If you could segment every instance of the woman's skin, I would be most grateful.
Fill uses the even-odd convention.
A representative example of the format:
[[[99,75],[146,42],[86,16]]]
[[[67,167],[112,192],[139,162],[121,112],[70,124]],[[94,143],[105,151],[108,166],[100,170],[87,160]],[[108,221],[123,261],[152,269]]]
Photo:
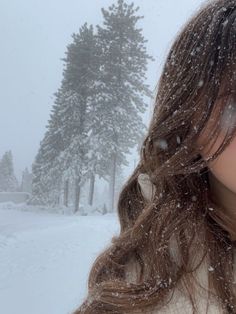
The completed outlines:
[[[224,208],[224,211],[231,220],[231,221],[235,221],[235,229],[236,227],[236,208],[235,204],[236,204],[235,180],[235,175],[234,175],[232,170],[231,170],[229,175],[228,175],[224,172],[230,170],[228,165],[222,166],[219,164],[214,166],[214,170],[213,168],[209,173],[209,177],[210,189],[214,196],[214,200]],[[235,242],[236,238],[232,236],[232,240]],[[235,143],[236,145],[236,140]]]
[[[236,227],[236,135],[232,141],[217,158],[213,161],[209,163],[209,173],[208,171],[209,178],[210,190],[214,197],[215,201],[219,204],[224,208],[225,212],[231,220],[231,221],[235,221],[235,229]],[[223,139],[223,131],[222,130],[216,141],[210,151],[206,155],[206,150],[201,151],[201,155],[204,159],[209,156],[210,156],[216,151]],[[202,142],[202,139],[209,134],[207,128],[198,141],[199,146]],[[227,125],[223,125],[223,129],[224,130]],[[236,239],[232,235],[232,240],[236,240]]]

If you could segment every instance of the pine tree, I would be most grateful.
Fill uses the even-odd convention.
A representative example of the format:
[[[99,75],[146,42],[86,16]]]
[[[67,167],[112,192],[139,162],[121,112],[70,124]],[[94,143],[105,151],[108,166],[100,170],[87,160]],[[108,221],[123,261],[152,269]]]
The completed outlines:
[[[63,164],[64,174],[64,178],[74,178],[74,194],[75,198],[74,202],[75,212],[79,207],[80,189],[82,185],[88,177],[91,170],[91,150],[95,149],[91,146],[90,131],[92,126],[91,113],[96,105],[99,88],[98,74],[99,68],[99,60],[100,54],[97,42],[93,32],[93,25],[88,26],[86,22],[80,29],[79,34],[73,34],[73,43],[68,46],[66,56],[63,60],[65,63],[65,68],[63,74],[63,87],[65,90],[66,100],[61,108],[63,120],[61,129],[64,137],[68,139],[69,144],[59,157],[58,163]]]
[[[101,95],[99,104],[97,105],[93,114],[93,118],[96,122],[94,132],[98,138],[97,153],[101,156],[106,156],[106,160],[102,157],[100,173],[106,163],[105,174],[109,169],[111,202],[110,209],[112,209],[114,204],[115,179],[117,168],[122,165],[127,165],[126,155],[143,137],[143,133],[145,126],[142,121],[141,114],[144,113],[148,104],[143,100],[153,96],[149,88],[145,83],[148,60],[155,60],[147,54],[145,44],[147,42],[142,35],[142,29],[138,28],[136,24],[143,17],[135,15],[139,8],[135,8],[133,3],[129,5],[122,0],[118,0],[117,3],[109,7],[108,10],[102,9],[103,17],[104,18],[103,27],[97,26],[98,33],[97,35],[102,51],[102,55],[101,66],[99,76],[100,81]]]
[[[29,201],[30,204],[39,205],[44,205],[57,206],[59,202],[61,184],[61,170],[55,166],[55,161],[60,152],[63,148],[64,143],[63,138],[60,132],[60,127],[61,123],[58,112],[61,104],[59,100],[60,89],[56,95],[55,103],[52,109],[49,121],[48,120],[47,130],[42,141],[41,140],[39,149],[32,166],[32,195]]]
[[[99,70],[98,52],[96,39],[93,33],[93,26],[88,26],[86,22],[80,29],[79,34],[72,34],[73,42],[67,46],[66,57],[62,59],[64,62],[63,78],[60,89],[55,93],[56,99],[48,126],[48,130],[41,144],[37,157],[33,166],[33,193],[35,197],[40,199],[47,203],[51,199],[59,198],[61,189],[65,188],[64,194],[65,198],[64,204],[68,205],[68,186],[74,186],[75,190],[75,195],[74,205],[77,212],[79,205],[80,188],[86,178],[91,163],[89,159],[90,142],[89,141],[89,131],[91,128],[91,123],[90,114],[96,102],[96,95],[98,88],[97,74]],[[74,179],[74,185],[69,184],[70,179]]]
[[[71,188],[74,187],[74,208],[76,212],[79,208],[80,190],[85,181],[89,179],[90,183],[89,203],[92,205],[95,180],[97,176],[110,182],[111,205],[109,209],[113,208],[116,172],[124,166],[128,166],[127,153],[142,140],[145,127],[142,121],[141,114],[145,111],[147,104],[143,98],[152,96],[148,86],[144,83],[148,60],[153,60],[146,52],[145,40],[136,24],[142,17],[134,15],[139,8],[134,9],[133,4],[128,5],[122,0],[118,0],[117,4],[111,6],[108,10],[102,9],[104,20],[103,27],[97,26],[97,34],[94,34],[93,28],[85,23],[80,29],[79,34],[72,34],[73,42],[67,46],[66,57],[62,59],[64,63],[63,77],[60,88],[55,94],[55,100],[47,127],[47,131],[42,141],[32,169],[33,174],[32,183],[32,199],[45,204],[57,204],[63,194],[64,203],[67,207]]]
[[[13,159],[11,150],[10,150],[6,152],[5,152],[0,162],[0,191],[9,192],[15,192],[19,190],[19,186],[18,182],[14,173]]]
[[[27,167],[26,167],[24,171],[22,173],[21,190],[23,192],[32,193],[32,175],[29,171]]]
[[[48,164],[46,159],[47,145],[47,140],[49,133],[47,131],[43,139],[40,143],[40,147],[32,166],[32,195],[28,202],[29,204],[38,205],[47,205],[50,203],[49,200],[50,182],[46,180],[48,178],[47,174],[48,168]]]

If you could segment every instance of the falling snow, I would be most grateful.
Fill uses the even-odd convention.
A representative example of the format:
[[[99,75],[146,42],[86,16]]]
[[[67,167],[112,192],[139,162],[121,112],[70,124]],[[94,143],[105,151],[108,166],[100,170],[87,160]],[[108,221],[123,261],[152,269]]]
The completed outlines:
[[[198,83],[198,87],[202,87],[204,83],[203,79],[202,81],[201,79]]]
[[[161,149],[166,150],[168,147],[167,141],[163,139],[161,139],[157,141],[156,145],[160,147]]]
[[[228,23],[228,19],[224,21],[223,24],[224,28]]]
[[[211,266],[209,266],[208,269],[210,272],[214,271],[214,268]]]

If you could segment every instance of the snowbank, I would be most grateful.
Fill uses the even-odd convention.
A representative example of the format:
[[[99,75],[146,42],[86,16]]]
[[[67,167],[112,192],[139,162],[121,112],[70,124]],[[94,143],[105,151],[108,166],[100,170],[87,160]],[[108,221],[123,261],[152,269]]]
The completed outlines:
[[[29,314],[70,314],[82,301],[86,294],[88,273],[95,258],[109,243],[113,235],[119,232],[118,220],[115,214],[110,214],[98,216],[65,216],[39,211],[23,211],[8,207],[0,209],[0,296],[1,312],[5,314],[12,314],[16,313]]]

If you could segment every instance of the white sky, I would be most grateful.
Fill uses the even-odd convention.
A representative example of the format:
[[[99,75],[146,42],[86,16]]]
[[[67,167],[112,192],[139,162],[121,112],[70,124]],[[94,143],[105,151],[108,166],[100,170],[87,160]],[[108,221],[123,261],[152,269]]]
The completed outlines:
[[[1,41],[0,60],[0,156],[7,150],[12,150],[16,175],[20,179],[22,171],[26,166],[30,169],[44,134],[53,101],[53,94],[59,86],[62,76],[62,69],[63,63],[60,59],[64,57],[66,47],[71,41],[71,34],[79,31],[80,26],[87,22],[94,25],[102,23],[101,7],[105,8],[117,1],[109,0],[24,0],[0,0],[0,37]],[[196,8],[205,1],[201,0],[134,0],[135,5],[140,7],[139,14],[145,17],[140,24],[143,28],[143,34],[148,41],[147,45],[148,53],[155,57],[156,61],[150,64],[148,74],[148,82],[151,88],[155,88],[162,65],[174,37],[181,26]],[[146,122],[150,118],[149,111],[146,116]],[[127,0],[128,4],[133,1]]]

